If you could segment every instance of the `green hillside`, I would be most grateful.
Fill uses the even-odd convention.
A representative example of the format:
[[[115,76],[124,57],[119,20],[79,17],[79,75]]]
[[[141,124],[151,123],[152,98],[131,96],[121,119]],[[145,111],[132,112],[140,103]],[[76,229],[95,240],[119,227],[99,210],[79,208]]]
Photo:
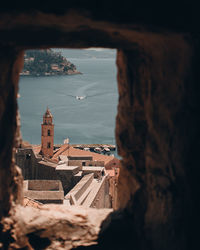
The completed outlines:
[[[58,52],[53,51],[50,49],[46,49],[44,50],[29,50],[25,52],[24,61],[24,68],[21,74],[21,75],[32,76],[44,76],[59,75],[80,74],[77,70],[75,65],[70,62]]]

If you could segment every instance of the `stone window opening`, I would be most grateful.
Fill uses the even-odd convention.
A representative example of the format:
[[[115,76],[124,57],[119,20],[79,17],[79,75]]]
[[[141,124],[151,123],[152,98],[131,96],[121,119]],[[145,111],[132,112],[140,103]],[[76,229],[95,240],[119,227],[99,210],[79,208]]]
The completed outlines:
[[[51,136],[50,130],[47,131],[48,136]]]
[[[110,213],[111,213],[111,209],[109,212],[109,208],[108,211],[105,211],[105,214],[102,210],[103,219],[104,217],[104,216],[109,214]],[[48,142],[47,144],[47,148],[50,148],[51,147],[51,143]],[[49,129],[47,131],[47,135],[50,136],[50,132],[51,133]],[[83,162],[82,165],[85,166],[86,166],[86,162]],[[84,208],[80,207],[80,211],[81,209],[84,213]],[[102,223],[100,222],[101,220],[100,221],[101,215],[99,218],[99,222],[97,223]],[[45,158],[44,157],[41,159],[45,161]],[[93,164],[89,164],[89,166],[93,166]],[[99,200],[100,199],[97,199],[97,203]],[[92,207],[96,208],[96,204],[95,206]],[[45,119],[45,124],[47,122]],[[97,213],[99,213],[98,211]]]
[[[3,36],[0,50],[1,74],[0,136],[1,140],[0,155],[0,248],[49,249],[63,248],[70,249],[78,247],[82,249],[131,249],[169,249],[195,250],[198,243],[199,207],[199,186],[200,172],[197,166],[199,146],[199,108],[200,104],[199,91],[199,37],[192,33],[197,26],[189,20],[186,26],[183,19],[188,12],[176,9],[168,17],[156,15],[163,12],[136,7],[133,12],[129,5],[124,4],[123,12],[127,14],[125,19],[119,15],[121,6],[115,6],[112,17],[107,12],[111,9],[100,5],[99,9],[86,6],[86,12],[82,6],[73,12],[67,9],[66,14],[60,9],[54,12],[51,8],[44,12],[42,8],[35,11],[33,16],[18,8],[15,13],[8,8],[1,25]],[[53,47],[86,47],[93,46],[118,48],[117,63],[118,69],[119,102],[116,123],[116,136],[119,153],[122,157],[122,167],[120,172],[118,201],[120,210],[110,214],[99,210],[89,210],[64,209],[60,207],[50,206],[44,209],[26,208],[22,206],[22,178],[19,170],[12,159],[13,147],[19,143],[19,132],[16,120],[17,114],[17,95],[19,74],[23,63],[23,50],[29,48]],[[8,29],[4,23],[9,23]],[[105,16],[101,13],[103,9]]]

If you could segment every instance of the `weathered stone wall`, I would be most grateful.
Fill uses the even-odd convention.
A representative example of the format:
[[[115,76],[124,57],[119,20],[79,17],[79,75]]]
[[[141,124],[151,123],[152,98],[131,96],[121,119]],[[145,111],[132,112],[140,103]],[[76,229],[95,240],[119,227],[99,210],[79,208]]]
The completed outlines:
[[[35,179],[42,180],[59,180],[63,183],[62,184],[65,194],[78,182],[78,178],[74,178],[74,172],[72,171],[66,170],[68,171],[62,170],[60,170],[56,169],[56,164],[52,164],[55,166],[51,166],[51,164],[39,162],[36,166],[32,166],[32,167],[37,168],[37,175]]]
[[[40,180],[29,180],[28,182],[28,186],[27,188],[28,190],[43,191],[41,190],[45,191],[52,190],[56,191],[63,190],[62,187],[61,182],[57,180],[44,180],[46,181]]]
[[[97,208],[97,209],[106,208],[111,208],[111,202],[109,194],[109,181],[108,176],[105,176],[99,189],[99,191],[98,189],[95,198],[94,196],[94,201],[92,203],[90,207]]]
[[[115,174],[115,176],[108,176],[109,188],[109,193],[111,205],[111,206],[115,211],[118,207],[118,201],[117,197],[118,199],[117,193],[118,195],[118,178]]]
[[[78,167],[87,166],[102,166],[103,168],[104,164],[104,161],[100,161],[84,160],[69,160],[68,163],[69,166],[80,166]],[[83,163],[84,161],[84,165]]]
[[[65,194],[69,192],[76,184],[78,181],[78,179],[74,178],[74,174],[73,171],[57,170],[56,169],[56,173],[57,179],[61,181],[62,183]]]
[[[75,172],[71,171],[66,171],[60,170],[62,171],[56,170],[56,168],[57,164],[53,163],[49,163],[44,161],[41,161],[41,157],[37,158],[31,148],[18,148],[16,153],[15,155],[16,163],[21,169],[23,177],[26,180],[61,180],[65,193],[69,191],[79,180],[79,178],[74,177]]]
[[[195,179],[190,179],[196,167],[196,150],[199,144],[198,139],[199,122],[198,113],[200,108],[198,86],[199,77],[195,63],[199,54],[188,40],[182,38],[170,40],[164,38],[144,47],[139,47],[134,51],[119,51],[117,60],[118,70],[119,102],[116,133],[119,153],[123,158],[118,187],[119,206],[126,207],[131,214],[133,225],[132,230],[136,232],[139,249],[188,249],[188,245],[194,245],[188,237],[196,238],[188,230],[193,224],[192,219],[196,212],[200,202],[193,198],[198,189]],[[199,176],[199,170],[195,173]]]
[[[42,164],[42,156],[36,156],[34,153],[32,148],[31,147],[29,148],[19,148],[16,150],[15,157],[16,165],[20,167],[22,172],[23,178],[26,180],[33,180],[37,179],[42,180],[42,179],[47,180],[56,180],[57,178],[56,172],[55,167],[56,169],[56,164],[54,163],[49,163],[51,164],[46,163]]]
[[[22,201],[21,191],[22,189],[22,180],[20,170],[16,167],[12,158],[13,150],[13,146],[17,143],[17,139],[15,142],[16,125],[17,125],[16,119],[17,111],[17,103],[16,99],[17,97],[19,74],[23,65],[23,54],[14,48],[9,46],[0,46],[0,66],[1,70],[0,79],[0,220],[4,216],[8,215],[12,202],[21,203]]]
[[[98,239],[98,246],[91,249],[163,249],[196,250],[199,244],[199,237],[198,233],[200,204],[199,199],[199,186],[200,172],[198,165],[200,136],[199,129],[200,125],[199,112],[199,83],[200,41],[198,33],[199,23],[198,8],[184,2],[182,5],[167,4],[165,9],[162,2],[159,11],[153,7],[151,2],[147,5],[142,2],[127,4],[127,0],[118,5],[103,0],[99,5],[82,2],[77,7],[75,2],[66,2],[67,6],[43,5],[33,8],[18,4],[14,11],[9,7],[0,9],[0,66],[1,71],[0,78],[0,215],[1,222],[0,231],[0,248],[45,248],[49,245],[49,249],[63,248],[68,249],[82,245],[91,245]],[[21,203],[21,174],[12,161],[12,150],[15,143],[17,105],[16,101],[18,86],[19,73],[22,69],[23,55],[19,50],[30,48],[63,47],[82,48],[92,46],[100,46],[120,49],[117,57],[119,92],[119,100],[116,130],[116,134],[119,153],[123,158],[119,181],[119,206],[121,210],[114,213],[103,223],[100,235],[97,237],[98,231],[92,222],[90,216],[92,212],[79,212],[69,218],[70,211],[66,212],[61,209],[56,214],[54,209],[39,211],[19,207],[11,209],[11,204]],[[98,219],[101,211],[93,211],[93,220]],[[194,17],[188,19],[191,10]]]
[[[21,149],[23,148],[19,148],[16,150],[15,157],[16,165],[20,167],[22,172],[23,177],[25,180],[30,179],[36,179],[38,175],[38,161],[35,156],[32,149],[31,148]]]
[[[32,167],[36,167],[37,169],[37,176],[34,178],[36,179],[43,180],[41,179],[48,180],[56,180],[57,178],[56,172],[56,168],[52,166],[40,163],[39,162],[36,166],[32,166]]]
[[[23,182],[23,186],[24,196],[42,203],[45,204],[50,203],[63,204],[64,197],[64,193],[61,182],[57,180],[27,180]]]
[[[91,156],[68,156],[68,159],[71,160],[88,161],[86,160],[92,161],[93,157]]]
[[[81,199],[81,201],[80,200],[81,196],[84,194],[91,184],[94,178],[94,174],[92,173],[93,174],[89,174],[83,177],[70,191],[66,194],[65,198],[66,200],[70,200],[72,195],[73,196],[74,196],[75,203],[81,205],[81,202],[82,202],[85,201]]]

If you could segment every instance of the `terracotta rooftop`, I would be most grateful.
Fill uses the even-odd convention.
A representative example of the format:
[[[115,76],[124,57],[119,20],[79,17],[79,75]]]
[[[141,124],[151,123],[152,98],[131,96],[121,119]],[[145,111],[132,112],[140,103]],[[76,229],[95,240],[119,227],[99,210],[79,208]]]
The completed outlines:
[[[60,155],[67,150],[68,151],[67,149],[71,146],[69,144],[65,144],[61,146],[59,150],[58,149],[54,155],[53,154],[53,159],[58,159],[59,154]]]
[[[88,156],[93,157],[93,160],[100,161],[104,161],[105,165],[110,162],[110,161],[114,159],[114,156],[103,155],[98,153],[87,151],[75,148],[68,144],[65,144],[61,146],[60,149],[57,149],[53,156],[50,160],[51,161],[55,163],[58,162],[58,157],[62,155],[63,156]],[[38,154],[40,152],[41,148],[41,146],[39,145],[32,145],[33,150],[35,154]]]
[[[74,148],[71,146],[67,144],[65,144],[57,151],[53,157],[53,159],[57,159],[59,155],[74,156],[92,156],[94,161],[104,161],[105,163],[106,164],[114,158],[113,156],[109,156],[96,153],[79,149]]]
[[[40,150],[41,150],[41,146],[39,145],[32,145],[32,148],[35,154],[39,154]]]

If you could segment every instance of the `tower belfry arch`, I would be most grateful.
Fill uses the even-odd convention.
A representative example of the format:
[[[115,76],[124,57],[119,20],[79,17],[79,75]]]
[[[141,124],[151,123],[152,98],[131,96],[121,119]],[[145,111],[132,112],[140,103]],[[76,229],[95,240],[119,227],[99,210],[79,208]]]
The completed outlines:
[[[41,125],[41,154],[47,157],[51,157],[53,156],[54,140],[54,131],[53,116],[47,106],[47,109],[43,116],[43,122]]]

